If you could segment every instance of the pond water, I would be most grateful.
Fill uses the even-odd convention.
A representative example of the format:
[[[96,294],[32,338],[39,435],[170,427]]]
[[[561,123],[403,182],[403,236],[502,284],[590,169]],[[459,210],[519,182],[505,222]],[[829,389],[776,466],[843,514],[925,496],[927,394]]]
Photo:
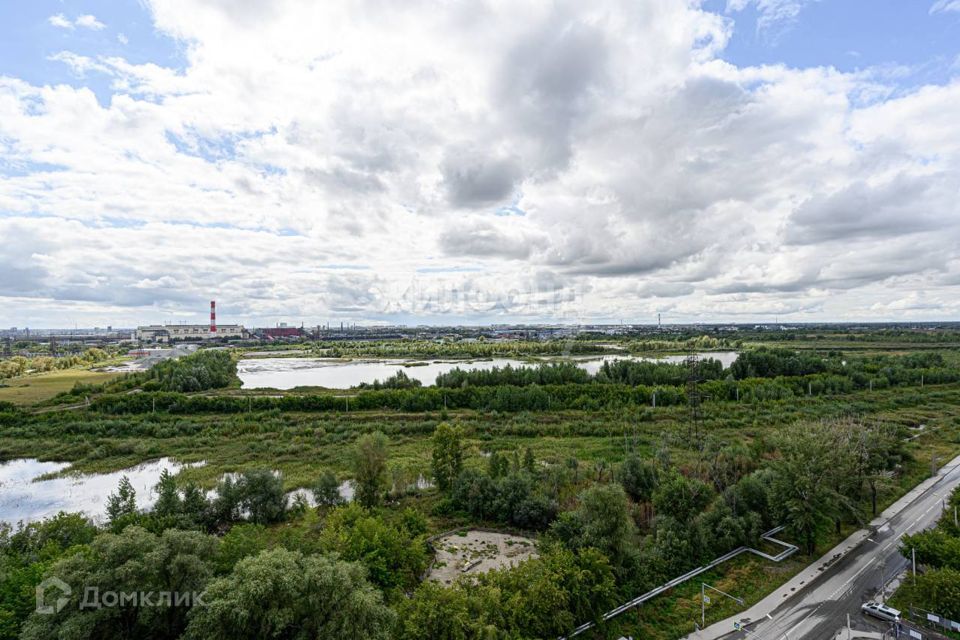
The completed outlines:
[[[162,458],[119,471],[102,474],[71,474],[50,478],[44,476],[57,474],[71,465],[64,462],[42,462],[35,459],[17,459],[0,463],[0,521],[13,525],[21,521],[25,523],[44,519],[60,512],[81,512],[97,521],[105,520],[105,508],[108,496],[115,491],[122,476],[126,475],[134,486],[137,506],[142,510],[150,509],[156,501],[154,488],[163,469],[175,474],[185,467],[200,466],[203,462],[187,465],[178,463],[168,458]],[[312,507],[316,505],[311,492],[303,487],[286,493],[288,505],[292,505],[299,495]],[[353,481],[345,480],[339,486],[339,493],[345,502],[353,501],[355,490]],[[430,480],[421,475],[411,487],[422,491],[433,486]],[[208,499],[216,498],[216,490],[205,491]],[[240,473],[226,473],[224,477],[238,478]]]
[[[311,507],[316,507],[316,502],[312,493],[309,489],[299,488],[287,493],[287,502],[288,506],[292,506],[297,498],[301,498]],[[353,480],[345,480],[339,484],[338,491],[340,496],[344,502],[353,502],[355,495],[355,486]],[[435,486],[433,482],[428,478],[421,474],[414,483],[410,484],[407,488],[408,490],[423,491]],[[390,490],[397,490],[396,484]]]
[[[284,390],[302,386],[312,386],[336,389],[345,389],[378,380],[382,381],[402,370],[408,376],[419,381],[425,386],[433,385],[438,375],[459,368],[463,370],[487,370],[497,367],[535,366],[537,364],[515,359],[499,358],[484,360],[438,360],[432,361],[384,360],[345,361],[334,359],[310,358],[257,358],[241,360],[238,364],[238,375],[246,389],[270,388]],[[683,362],[687,356],[677,355],[654,358],[624,355],[604,355],[567,358],[594,375],[605,361],[622,360],[669,362],[674,363]],[[737,359],[737,352],[713,352],[697,354],[700,358],[711,358],[719,360],[726,368]]]
[[[167,458],[161,458],[117,472],[101,474],[72,474],[46,479],[38,479],[48,474],[55,474],[69,467],[69,463],[57,462],[42,462],[35,459],[18,459],[0,463],[0,521],[14,524],[19,521],[30,522],[54,515],[59,511],[81,512],[96,520],[103,519],[108,496],[115,491],[122,476],[128,477],[136,491],[136,501],[139,508],[150,508],[157,499],[153,489],[162,471],[166,469],[174,474],[186,466]]]

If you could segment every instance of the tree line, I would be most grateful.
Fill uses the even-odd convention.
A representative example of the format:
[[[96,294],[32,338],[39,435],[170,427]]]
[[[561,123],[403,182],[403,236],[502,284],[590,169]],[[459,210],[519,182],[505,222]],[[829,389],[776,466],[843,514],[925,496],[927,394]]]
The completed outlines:
[[[957,525],[956,514],[960,507],[960,490],[955,488],[936,527],[919,533],[903,536],[900,547],[901,554],[910,562],[915,558],[920,570],[916,576],[909,575],[897,593],[898,602],[926,609],[960,622],[960,529]]]
[[[107,351],[97,348],[89,348],[82,353],[59,357],[43,355],[30,358],[18,355],[0,361],[0,380],[17,377],[31,373],[43,373],[52,371],[68,369],[96,364],[108,360],[111,356]]]
[[[164,360],[145,371],[129,375],[116,382],[108,384],[105,388],[109,391],[123,391],[139,388],[147,392],[155,391],[188,393],[225,388],[237,381],[237,365],[230,352],[226,350],[205,349],[184,357]]]

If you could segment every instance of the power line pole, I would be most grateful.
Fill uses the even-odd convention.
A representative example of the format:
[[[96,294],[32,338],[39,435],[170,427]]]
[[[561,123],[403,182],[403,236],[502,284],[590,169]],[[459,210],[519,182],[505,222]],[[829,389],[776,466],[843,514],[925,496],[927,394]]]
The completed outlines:
[[[689,409],[689,416],[688,435],[693,438],[699,449],[700,447],[701,430],[703,417],[702,412],[702,395],[699,389],[700,373],[700,364],[698,356],[695,353],[688,356],[686,360],[686,364],[688,371],[686,387],[687,401]]]

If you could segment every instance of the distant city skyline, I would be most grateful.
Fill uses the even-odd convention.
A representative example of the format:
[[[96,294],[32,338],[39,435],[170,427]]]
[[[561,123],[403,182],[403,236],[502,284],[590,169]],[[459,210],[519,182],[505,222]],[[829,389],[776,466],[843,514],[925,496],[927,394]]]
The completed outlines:
[[[209,300],[217,299],[222,322],[258,326],[335,323],[428,325],[642,323],[745,322],[942,321],[960,317],[960,3],[952,0],[626,0],[601,3],[476,1],[457,3],[318,3],[295,0],[42,0],[0,5],[0,328],[128,327],[166,321],[204,323]]]

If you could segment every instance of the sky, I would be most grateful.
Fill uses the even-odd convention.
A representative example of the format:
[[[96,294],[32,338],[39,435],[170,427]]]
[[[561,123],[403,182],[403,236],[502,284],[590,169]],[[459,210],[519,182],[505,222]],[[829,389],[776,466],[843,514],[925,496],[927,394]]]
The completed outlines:
[[[603,2],[502,0],[362,0],[346,3],[285,0],[0,0],[0,327],[130,326],[156,322],[204,322],[210,299],[217,299],[219,322],[258,326],[318,324],[654,323],[725,322],[913,321],[960,320],[960,0],[607,0]]]

